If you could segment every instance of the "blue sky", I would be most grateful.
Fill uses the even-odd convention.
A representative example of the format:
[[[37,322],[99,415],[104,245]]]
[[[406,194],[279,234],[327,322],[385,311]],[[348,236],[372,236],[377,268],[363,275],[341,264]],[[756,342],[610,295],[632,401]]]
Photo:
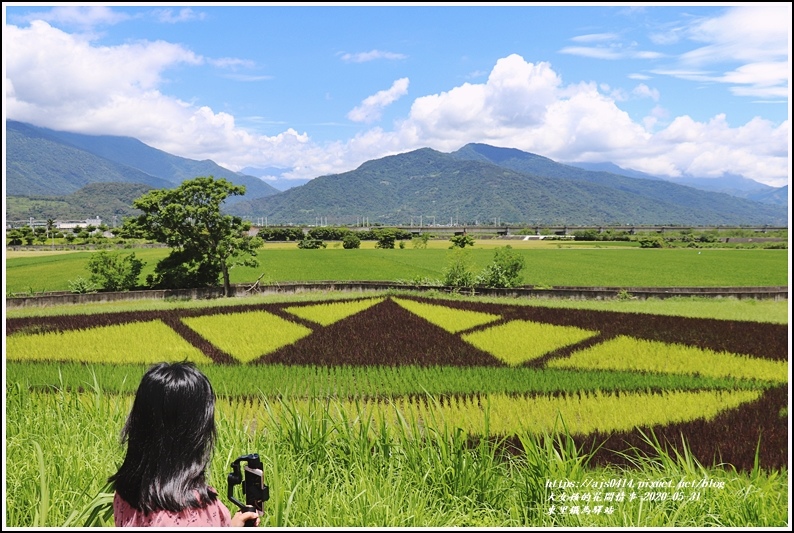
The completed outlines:
[[[131,136],[169,153],[193,159],[210,159],[232,170],[274,169],[258,173],[303,179],[352,170],[365,161],[428,146],[449,153],[472,141],[519,149],[561,161],[612,162],[623,167],[674,178],[684,175],[717,178],[731,172],[774,186],[788,185],[790,173],[791,3],[678,4],[411,4],[153,4],[53,5],[4,2],[4,117],[49,128],[83,133]]]

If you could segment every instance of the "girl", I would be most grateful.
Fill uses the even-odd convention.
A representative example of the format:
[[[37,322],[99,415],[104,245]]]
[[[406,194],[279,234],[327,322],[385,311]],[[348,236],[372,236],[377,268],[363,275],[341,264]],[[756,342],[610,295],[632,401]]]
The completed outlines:
[[[109,479],[115,490],[113,509],[115,526],[243,526],[246,520],[260,521],[257,512],[238,512],[232,517],[228,508],[219,500],[217,491],[206,483],[205,472],[211,458],[216,437],[214,414],[215,395],[209,380],[191,363],[160,363],[150,367],[143,377],[137,391],[131,411],[121,432],[121,442],[128,445],[123,465]]]

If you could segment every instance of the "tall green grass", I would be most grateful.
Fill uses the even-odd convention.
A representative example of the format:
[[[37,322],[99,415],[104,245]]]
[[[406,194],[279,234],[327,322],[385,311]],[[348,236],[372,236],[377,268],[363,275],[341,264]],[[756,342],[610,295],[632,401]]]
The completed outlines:
[[[625,467],[596,467],[588,465],[593,450],[578,449],[566,434],[563,419],[554,433],[521,436],[520,453],[506,455],[487,429],[487,409],[483,433],[473,441],[450,421],[403,418],[398,428],[351,423],[351,415],[325,400],[316,400],[307,412],[283,400],[266,407],[265,422],[254,425],[244,409],[218,408],[217,419],[219,437],[209,474],[210,483],[224,495],[230,462],[239,455],[256,452],[263,458],[265,478],[271,493],[262,521],[264,526],[281,527],[756,527],[784,527],[788,521],[787,470],[738,472],[727,466],[702,466],[687,451],[670,454],[649,435],[656,453],[626,452],[633,465]],[[105,480],[121,462],[123,452],[117,438],[133,398],[106,393],[97,381],[91,390],[36,393],[18,385],[8,385],[6,525],[10,527],[112,525],[111,496]],[[644,481],[710,480],[716,488],[702,489],[698,499],[692,499],[693,490],[684,491],[688,499],[645,502],[626,493],[624,501],[613,503],[614,513],[569,514],[550,513],[551,494],[558,498],[563,491],[552,486],[566,481],[578,487],[609,483],[613,479]]]

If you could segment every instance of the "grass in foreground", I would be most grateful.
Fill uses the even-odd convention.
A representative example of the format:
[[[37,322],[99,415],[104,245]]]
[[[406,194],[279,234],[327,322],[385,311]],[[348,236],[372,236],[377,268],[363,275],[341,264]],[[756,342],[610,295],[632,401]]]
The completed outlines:
[[[498,439],[485,433],[473,440],[449,423],[423,429],[418,420],[404,420],[400,427],[356,425],[332,403],[317,401],[308,416],[285,401],[268,409],[267,423],[255,428],[241,411],[220,406],[217,414],[219,441],[209,474],[210,482],[224,495],[230,462],[240,455],[257,452],[262,456],[271,497],[265,506],[263,525],[274,527],[783,527],[788,522],[787,470],[738,472],[728,466],[702,466],[686,452],[670,456],[648,434],[657,454],[628,453],[631,467],[590,468],[588,450],[577,449],[561,425],[558,435],[523,435],[518,453],[502,455]],[[133,397],[106,394],[97,382],[89,392],[65,391],[40,395],[14,385],[7,386],[8,408],[6,525],[13,527],[112,525],[111,495],[105,481],[123,457],[117,438]],[[574,512],[572,498],[578,498],[578,512]],[[424,431],[423,440],[411,437]]]

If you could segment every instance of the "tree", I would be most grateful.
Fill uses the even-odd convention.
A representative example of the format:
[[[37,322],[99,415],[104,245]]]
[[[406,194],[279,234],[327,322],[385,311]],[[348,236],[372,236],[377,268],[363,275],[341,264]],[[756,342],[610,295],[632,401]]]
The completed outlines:
[[[35,241],[43,245],[47,238],[47,229],[44,227],[36,227],[34,229]]]
[[[172,248],[171,254],[155,266],[155,274],[146,279],[151,285],[168,288],[215,286],[221,278],[225,296],[232,296],[229,269],[241,265],[255,267],[258,263],[256,254],[262,240],[247,233],[251,225],[239,217],[221,214],[221,204],[231,195],[244,195],[245,186],[236,185],[222,178],[200,176],[183,182],[177,188],[151,190],[132,202],[132,206],[144,212],[133,221],[135,225],[145,230],[147,236]]]
[[[468,245],[473,247],[475,243],[473,238],[465,232],[464,233],[455,235],[450,238],[451,244],[450,248],[456,248],[454,247],[464,248]]]
[[[135,289],[138,285],[139,276],[145,263],[141,260],[136,258],[134,253],[124,256],[117,254],[111,254],[105,251],[101,251],[92,255],[88,262],[87,268],[91,273],[89,281],[107,291],[125,291]]]
[[[395,246],[396,236],[395,232],[389,229],[375,230],[375,234],[377,241],[375,247],[383,249],[394,249]]]
[[[427,249],[427,244],[431,237],[431,233],[423,232],[421,234],[412,238],[412,241],[414,248],[421,249]]]
[[[51,243],[54,247],[54,231],[55,223],[54,219],[50,218],[48,218],[46,222],[47,236],[51,239]]]
[[[519,286],[522,280],[521,271],[525,265],[524,258],[514,251],[510,245],[497,248],[492,263],[486,266],[478,276],[475,283],[491,288],[510,288]]]
[[[10,240],[8,244],[14,246],[22,245],[24,243],[30,245],[34,242],[35,235],[32,229],[28,226],[22,226],[22,227],[13,229],[8,232],[7,236]]]
[[[356,249],[360,248],[360,238],[352,232],[349,232],[343,236],[343,248],[348,249]]]

